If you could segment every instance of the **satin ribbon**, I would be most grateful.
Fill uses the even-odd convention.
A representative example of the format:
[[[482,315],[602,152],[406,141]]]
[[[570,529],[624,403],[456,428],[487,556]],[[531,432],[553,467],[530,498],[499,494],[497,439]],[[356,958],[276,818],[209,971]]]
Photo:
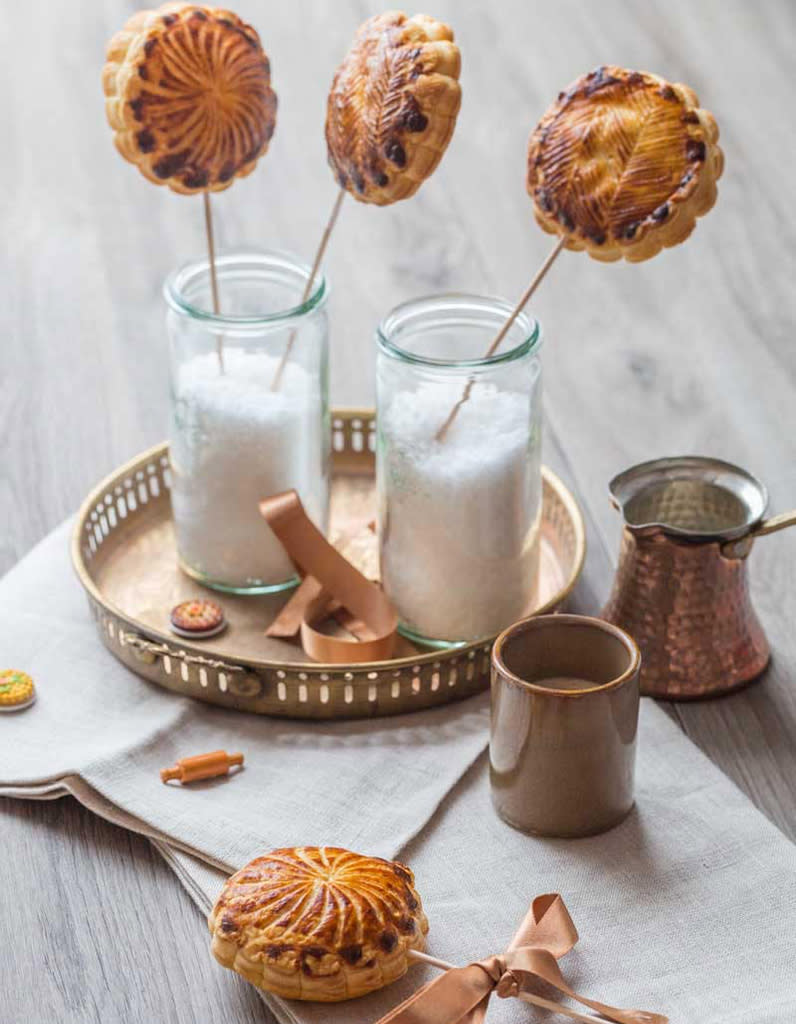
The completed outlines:
[[[397,615],[380,587],[366,578],[331,545],[309,519],[296,492],[292,490],[269,497],[260,503],[260,512],[304,577],[302,584],[267,631],[267,635],[287,637],[299,633],[304,651],[313,659],[321,662],[341,664],[387,660],[393,655],[397,631]],[[315,628],[318,623],[334,612],[355,638],[329,636]]]
[[[541,980],[617,1024],[667,1024],[668,1017],[644,1011],[620,1009],[585,997],[575,992],[563,978],[557,960],[573,948],[578,939],[578,934],[560,894],[547,894],[536,897],[506,952],[462,967],[445,971],[380,1020],[377,1024],[482,1024],[493,992],[503,999],[534,992],[534,984]]]

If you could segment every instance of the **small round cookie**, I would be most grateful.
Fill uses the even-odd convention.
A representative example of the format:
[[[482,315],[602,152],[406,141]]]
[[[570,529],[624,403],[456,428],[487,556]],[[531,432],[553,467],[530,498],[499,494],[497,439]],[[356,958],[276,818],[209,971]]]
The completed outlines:
[[[170,614],[170,623],[172,631],[183,637],[198,639],[214,636],[221,632],[226,626],[226,622],[223,610],[217,603],[204,599],[193,599],[174,606]]]
[[[394,11],[372,17],[362,24],[346,57],[335,74],[327,105],[326,134],[329,161],[339,185],[361,202],[384,206],[412,195],[437,166],[452,136],[461,100],[459,81],[460,54],[450,27],[425,15],[410,16]]]
[[[31,677],[26,673],[17,670],[10,669],[0,671],[0,712],[9,712],[21,710],[30,706],[36,699],[35,686]]]
[[[247,176],[266,151],[275,127],[277,101],[270,82],[270,66],[257,32],[229,10],[187,3],[168,3],[158,9],[139,11],[109,43],[102,77],[107,115],[118,151],[155,184],[165,184],[179,194],[226,190],[236,177]]]
[[[278,850],[252,861],[228,880],[209,917],[213,955],[223,965],[237,972],[259,988],[285,998],[333,1003],[364,995],[398,979],[407,971],[409,950],[423,950],[428,926],[411,870],[401,864],[332,847],[296,847]]]
[[[723,170],[723,154],[718,144],[719,130],[711,113],[700,107],[695,93],[683,84],[671,84],[656,75],[606,65],[577,79],[569,88],[561,92],[531,135],[528,151],[527,188],[533,200],[536,219],[544,231],[566,237],[566,248],[585,251],[601,261],[641,261],[685,240],[695,227],[696,219],[709,211],[717,199],[716,183]]]

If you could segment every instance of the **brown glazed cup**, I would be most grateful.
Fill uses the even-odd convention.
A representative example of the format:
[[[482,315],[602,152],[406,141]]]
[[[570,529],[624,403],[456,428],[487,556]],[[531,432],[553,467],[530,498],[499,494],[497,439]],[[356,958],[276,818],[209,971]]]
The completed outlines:
[[[500,816],[512,826],[533,834],[552,837],[580,837],[602,832],[620,823],[632,808],[641,656],[633,639],[621,629],[596,618],[557,614],[529,618],[509,627],[496,640],[492,655],[492,714],[490,748],[490,772],[493,804]]]

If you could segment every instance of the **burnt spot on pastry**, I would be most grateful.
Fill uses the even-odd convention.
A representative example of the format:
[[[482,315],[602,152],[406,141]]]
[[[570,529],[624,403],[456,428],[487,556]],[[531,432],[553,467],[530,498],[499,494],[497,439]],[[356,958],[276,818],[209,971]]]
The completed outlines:
[[[584,89],[584,94],[589,97],[596,92],[607,87],[619,83],[617,78],[607,73],[606,67],[602,66],[589,73],[587,77],[587,82]]]
[[[220,926],[222,933],[229,934],[238,930],[238,927],[235,921],[226,912],[222,917]]]
[[[218,174],[218,182],[227,182],[232,178],[235,172],[235,165],[230,161],[229,161],[223,165]]]
[[[631,222],[625,226],[622,233],[623,237],[631,241],[635,236],[638,230],[639,225],[638,222]]]
[[[133,114],[134,119],[139,122],[142,120],[144,103],[143,98],[139,97],[128,102]]]
[[[395,139],[391,139],[386,143],[384,152],[387,159],[399,168],[403,168],[406,164],[406,153],[403,147],[399,141]]]
[[[385,953],[389,953],[394,950],[398,942],[398,937],[395,932],[389,931],[384,931],[379,938],[379,946]]]
[[[195,21],[207,21],[207,14],[200,10],[196,10],[191,13],[191,19]]]
[[[184,167],[189,154],[188,150],[183,150],[179,152],[168,154],[156,162],[152,168],[154,174],[159,178],[163,179],[168,178],[174,175]]]
[[[695,110],[688,110],[681,116],[681,121],[686,124],[699,124],[699,117]]]
[[[381,171],[376,171],[373,175],[373,181],[380,187],[386,187],[389,183],[389,176],[385,172]]]
[[[686,155],[688,160],[696,162],[703,162],[706,157],[706,146],[704,141],[700,140],[689,139],[686,146]]]
[[[554,208],[549,192],[543,188],[539,188],[535,190],[534,195],[541,209],[548,213],[552,212]]]
[[[209,175],[207,170],[203,169],[197,169],[182,176],[182,181],[186,188],[193,189],[200,189],[206,187],[209,182]]]
[[[670,211],[669,202],[664,202],[651,213],[652,219],[658,222],[663,222],[668,216]]]
[[[139,150],[143,153],[148,153],[154,150],[156,143],[155,137],[149,129],[143,129],[136,134],[136,139]]]
[[[405,934],[410,935],[415,933],[416,929],[416,924],[414,919],[407,915],[400,917],[396,923],[398,930]]]
[[[604,231],[596,230],[593,229],[587,232],[587,236],[598,246],[604,245],[606,241],[606,235]]]
[[[670,84],[666,83],[659,89],[658,93],[661,97],[663,99],[670,102],[677,102],[677,96]]]
[[[345,962],[353,966],[361,960],[363,951],[360,943],[340,948],[340,955]]]

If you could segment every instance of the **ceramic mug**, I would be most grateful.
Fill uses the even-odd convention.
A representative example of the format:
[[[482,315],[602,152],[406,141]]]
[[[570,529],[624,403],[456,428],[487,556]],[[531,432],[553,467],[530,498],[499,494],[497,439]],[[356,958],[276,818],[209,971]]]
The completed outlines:
[[[621,822],[633,807],[635,752],[639,704],[640,651],[631,637],[618,627],[595,618],[558,614],[528,618],[508,628],[496,640],[492,655],[492,716],[490,746],[490,774],[494,807],[502,818],[521,831],[552,837],[579,837],[603,832]]]

